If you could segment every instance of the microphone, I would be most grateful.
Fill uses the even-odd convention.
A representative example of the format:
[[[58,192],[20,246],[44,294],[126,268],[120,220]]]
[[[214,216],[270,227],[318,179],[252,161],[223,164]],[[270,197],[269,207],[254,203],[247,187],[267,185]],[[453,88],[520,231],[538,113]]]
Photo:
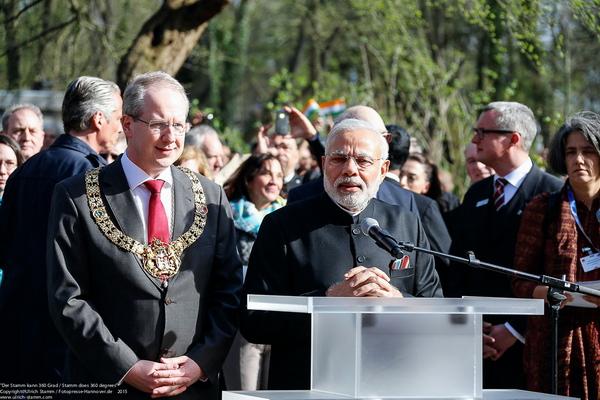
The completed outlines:
[[[370,218],[365,218],[360,225],[361,230],[364,235],[369,236],[375,241],[377,245],[391,254],[394,258],[399,259],[404,256],[402,249],[398,242],[386,231],[380,227],[377,220]]]

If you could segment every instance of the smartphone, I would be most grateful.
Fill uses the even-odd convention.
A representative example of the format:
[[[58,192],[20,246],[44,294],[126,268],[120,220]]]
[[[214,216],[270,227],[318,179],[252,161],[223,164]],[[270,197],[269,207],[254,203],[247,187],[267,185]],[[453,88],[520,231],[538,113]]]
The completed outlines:
[[[281,110],[276,111],[275,118],[275,134],[282,135],[286,135],[290,133],[289,114],[283,109],[279,109]]]

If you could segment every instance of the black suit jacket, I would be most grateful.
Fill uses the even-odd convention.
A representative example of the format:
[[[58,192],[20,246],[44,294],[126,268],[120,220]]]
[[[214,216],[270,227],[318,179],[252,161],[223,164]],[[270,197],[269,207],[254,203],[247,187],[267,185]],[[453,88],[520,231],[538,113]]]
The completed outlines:
[[[236,249],[234,228],[230,207],[222,189],[203,177],[199,177],[205,195],[208,212],[203,234],[183,253],[180,271],[169,282],[168,289],[162,289],[159,281],[147,274],[135,254],[120,249],[105,237],[91,217],[85,193],[84,177],[80,175],[62,182],[55,188],[49,220],[48,259],[48,291],[51,316],[70,349],[67,371],[67,382],[117,383],[138,359],[158,361],[161,356],[168,357],[186,355],[194,360],[209,377],[209,382],[192,384],[179,398],[217,398],[218,390],[216,378],[236,331],[242,278],[241,265]],[[143,243],[143,227],[120,162],[120,160],[102,169],[99,179],[104,201],[111,218],[124,233]],[[177,238],[190,228],[194,215],[194,198],[189,178],[172,166],[174,199],[173,237]],[[129,396],[133,398],[148,398],[130,387]]]
[[[468,251],[474,251],[476,257],[483,261],[511,268],[513,264],[516,240],[522,213],[528,202],[539,193],[556,191],[562,187],[562,181],[533,166],[511,200],[496,212],[493,206],[492,196],[494,191],[493,176],[476,183],[467,191],[462,205],[451,213],[449,221],[452,235],[452,254],[465,258]],[[481,269],[476,269],[460,264],[452,263],[445,292],[450,297],[470,296],[513,297],[510,277]],[[521,384],[518,371],[522,369],[520,351],[521,345],[513,346],[499,361],[486,363],[484,367],[484,384],[486,388],[499,387],[517,387]],[[519,333],[524,334],[526,319],[519,316],[485,316],[486,321],[496,324],[508,321]]]
[[[14,382],[43,383],[61,381],[66,351],[66,345],[56,330],[49,316],[46,287],[46,243],[48,218],[54,186],[60,181],[107,163],[104,159],[85,142],[68,134],[63,134],[47,149],[33,156],[10,176],[4,194],[0,215],[0,267],[5,270],[0,292],[0,343],[4,344],[3,354],[11,363],[0,363],[0,382]],[[32,369],[31,364],[34,359],[36,367]]]
[[[338,207],[324,192],[321,196],[291,204],[266,216],[262,224],[251,254],[243,294],[247,294],[300,295],[322,296],[329,286],[342,280],[346,271],[359,265],[378,267],[391,276],[391,283],[406,295],[429,297],[443,295],[431,255],[409,253],[412,268],[390,272],[388,267],[392,257],[373,243],[372,239],[362,234],[360,230],[360,221],[368,217],[377,219],[382,227],[394,236],[403,238],[421,246],[427,246],[427,242],[419,220],[416,215],[396,206],[372,198],[367,208],[357,217],[353,217]],[[269,389],[307,389],[309,385],[310,363],[310,317],[304,314],[253,311],[243,310],[241,332],[250,342],[272,344],[271,362],[269,372]]]
[[[452,253],[458,256],[464,257],[468,251],[474,251],[477,258],[484,261],[508,267],[512,267],[517,234],[523,210],[529,201],[539,193],[559,190],[563,181],[542,171],[538,167],[533,166],[512,199],[497,212],[494,209],[492,199],[494,190],[493,183],[493,176],[476,183],[466,193],[463,203],[452,216]],[[509,278],[488,271],[455,265],[456,269],[453,273],[452,285],[446,295],[461,295],[507,297],[513,297]]]

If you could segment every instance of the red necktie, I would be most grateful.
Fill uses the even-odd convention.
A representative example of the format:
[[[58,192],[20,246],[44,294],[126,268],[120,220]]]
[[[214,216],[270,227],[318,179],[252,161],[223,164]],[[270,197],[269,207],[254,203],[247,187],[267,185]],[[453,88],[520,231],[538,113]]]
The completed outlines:
[[[148,243],[151,243],[154,238],[161,240],[164,243],[168,243],[170,239],[170,235],[166,213],[160,198],[160,192],[165,182],[161,180],[150,180],[143,183],[151,194],[148,211]]]
[[[494,206],[496,211],[498,211],[504,204],[504,187],[508,182],[506,179],[502,178],[497,178],[495,182],[495,191],[493,197]]]

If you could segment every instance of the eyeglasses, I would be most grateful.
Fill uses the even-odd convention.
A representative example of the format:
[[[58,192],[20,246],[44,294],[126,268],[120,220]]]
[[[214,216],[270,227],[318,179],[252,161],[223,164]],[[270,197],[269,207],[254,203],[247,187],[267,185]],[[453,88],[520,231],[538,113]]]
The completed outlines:
[[[373,166],[376,161],[382,160],[382,158],[375,159],[368,156],[354,156],[347,154],[335,153],[331,153],[325,155],[331,165],[335,166],[339,166],[343,165],[350,159],[354,160],[359,170],[363,170],[367,169]]]
[[[183,136],[187,132],[189,128],[189,124],[187,123],[176,122],[170,123],[166,121],[158,120],[154,120],[146,121],[140,118],[131,116],[135,120],[147,124],[150,131],[154,134],[159,134],[165,131],[170,127],[172,127],[176,136]]]
[[[485,134],[491,133],[500,134],[511,134],[515,132],[514,130],[493,129],[479,128],[474,127],[473,130],[474,133],[480,141],[481,140],[483,139]]]

